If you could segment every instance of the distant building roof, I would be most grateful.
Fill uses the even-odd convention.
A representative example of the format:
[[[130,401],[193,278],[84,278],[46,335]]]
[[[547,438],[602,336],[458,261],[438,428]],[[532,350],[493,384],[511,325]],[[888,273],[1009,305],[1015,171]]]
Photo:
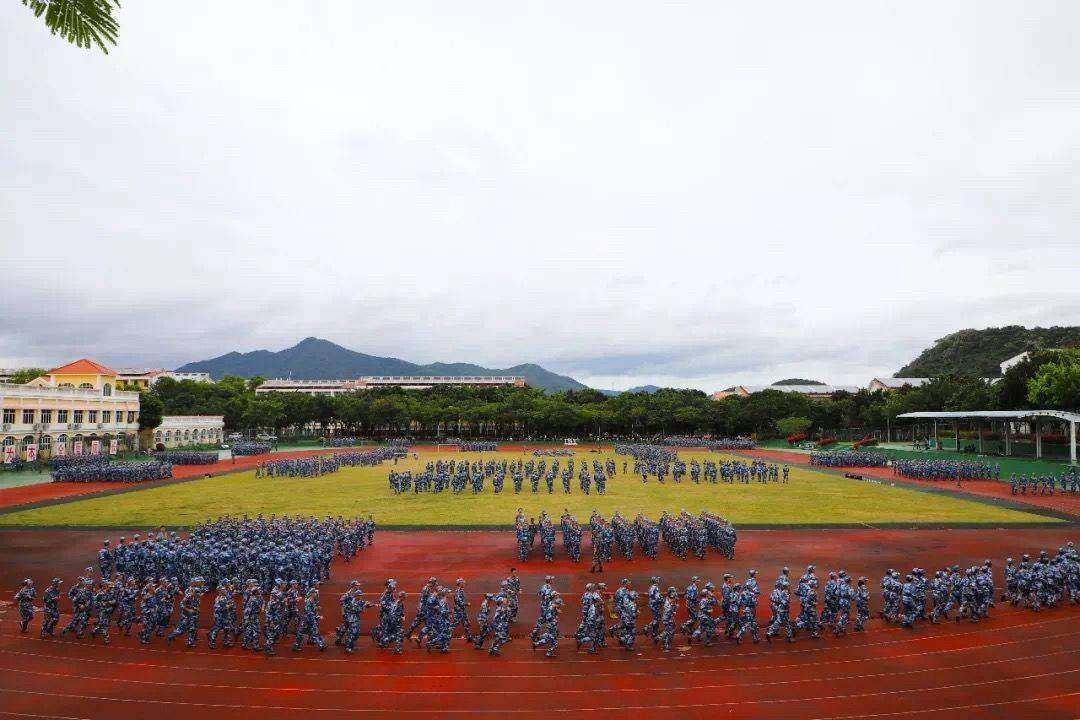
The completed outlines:
[[[735,387],[733,392],[751,394],[767,390],[772,390],[810,395],[830,395],[837,392],[857,393],[860,388],[850,385],[820,385],[812,384],[810,385],[740,385]]]
[[[908,385],[915,387],[919,387],[931,380],[927,377],[888,377],[880,378],[876,377],[871,380],[871,385],[877,384],[890,389],[898,389]]]
[[[86,358],[83,358],[51,370],[46,374],[53,375],[106,375],[113,376],[117,375],[116,371]]]

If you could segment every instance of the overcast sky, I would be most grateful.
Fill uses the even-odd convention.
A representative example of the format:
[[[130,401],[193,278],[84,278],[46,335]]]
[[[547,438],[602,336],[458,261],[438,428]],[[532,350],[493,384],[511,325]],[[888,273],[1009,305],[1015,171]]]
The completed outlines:
[[[174,366],[235,350],[282,349],[312,334],[364,352],[419,361],[469,361],[495,368],[533,361],[597,387],[620,388],[646,383],[707,389],[798,376],[857,385],[896,370],[938,337],[967,326],[1080,324],[1080,2],[643,3],[639,2],[207,2],[123,3],[119,46],[108,55],[67,46],[17,1],[0,8],[0,243],[0,365],[56,364],[85,355],[110,364]]]

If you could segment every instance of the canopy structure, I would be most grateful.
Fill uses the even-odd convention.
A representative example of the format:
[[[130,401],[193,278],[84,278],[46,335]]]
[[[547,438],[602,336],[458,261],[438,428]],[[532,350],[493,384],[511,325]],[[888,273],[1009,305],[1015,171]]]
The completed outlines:
[[[955,422],[962,420],[997,420],[1005,423],[1005,437],[1006,455],[1011,455],[1011,437],[1009,429],[1012,422],[1032,422],[1034,429],[1036,458],[1042,458],[1042,436],[1039,419],[1048,418],[1066,423],[1069,428],[1069,451],[1071,464],[1077,464],[1077,426],[1080,422],[1080,413],[1068,411],[1048,410],[1021,410],[1011,411],[977,410],[975,411],[924,411],[899,414],[897,418],[914,419],[925,419],[934,421],[936,440],[937,420],[951,420]],[[957,449],[959,449],[959,433],[957,429]],[[982,437],[980,432],[979,441],[981,450]]]

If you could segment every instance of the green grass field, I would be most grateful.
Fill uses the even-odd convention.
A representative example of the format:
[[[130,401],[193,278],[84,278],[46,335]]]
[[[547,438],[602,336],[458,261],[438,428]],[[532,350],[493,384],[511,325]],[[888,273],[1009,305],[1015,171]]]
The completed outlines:
[[[340,514],[348,516],[371,512],[382,526],[419,525],[440,526],[511,525],[518,506],[533,516],[543,509],[556,516],[567,507],[583,521],[594,508],[607,515],[618,509],[630,517],[643,510],[655,519],[663,509],[676,512],[685,509],[693,513],[706,509],[739,523],[804,524],[915,522],[1021,523],[1053,521],[1046,517],[979,503],[795,468],[789,484],[710,484],[641,482],[639,477],[620,475],[610,482],[605,496],[581,494],[575,477],[571,495],[564,495],[557,479],[555,495],[548,495],[542,481],[540,494],[531,494],[527,478],[523,494],[516,495],[508,478],[506,491],[496,496],[487,482],[483,494],[393,495],[386,480],[390,466],[374,468],[351,468],[316,479],[257,478],[248,472],[136,491],[116,496],[81,500],[48,507],[0,515],[0,525],[35,525],[142,527],[187,525],[223,514]],[[396,469],[420,469],[434,454],[425,452],[417,463],[410,459],[399,463]],[[500,452],[467,457],[531,458],[523,453]],[[576,459],[605,459],[611,455],[582,452]],[[682,452],[682,458],[706,457],[706,453]],[[621,471],[623,458],[614,457]]]

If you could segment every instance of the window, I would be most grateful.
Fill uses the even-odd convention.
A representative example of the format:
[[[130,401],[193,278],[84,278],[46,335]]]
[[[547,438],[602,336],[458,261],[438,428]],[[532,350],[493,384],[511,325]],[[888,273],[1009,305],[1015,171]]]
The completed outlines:
[[[127,423],[132,424],[136,422],[136,413],[133,411],[128,411],[127,416]]]
[[[68,441],[68,436],[65,434],[60,434],[57,439],[57,445],[66,445]]]
[[[106,382],[103,386],[103,396],[112,396],[112,385]]]
[[[73,423],[83,423],[84,410],[73,410]]]
[[[52,422],[52,416],[53,412],[50,408],[46,410],[40,410],[40,422],[47,424]]]
[[[104,410],[102,413],[102,423],[110,423],[112,420],[112,411],[108,410]]]
[[[29,445],[33,444],[34,440],[33,436],[27,435],[21,440],[20,447],[21,451],[25,452]]]
[[[14,445],[15,441],[14,437],[9,436],[4,438],[3,443],[4,447],[9,447]]]
[[[61,409],[57,411],[59,423],[65,423],[69,422],[69,411],[66,409]]]
[[[2,420],[4,424],[13,424],[15,421],[15,409],[3,409]]]
[[[80,390],[81,389],[92,389],[94,388],[93,384],[84,382],[79,385]]]
[[[96,423],[98,418],[98,410],[88,410],[88,423]]]
[[[51,449],[51,437],[47,435],[43,435],[41,438],[39,449],[40,452],[49,452]]]
[[[57,387],[64,389],[74,389],[74,385],[71,383],[60,383]]]
[[[34,424],[34,419],[35,411],[32,409],[24,409],[22,412],[22,424]]]

